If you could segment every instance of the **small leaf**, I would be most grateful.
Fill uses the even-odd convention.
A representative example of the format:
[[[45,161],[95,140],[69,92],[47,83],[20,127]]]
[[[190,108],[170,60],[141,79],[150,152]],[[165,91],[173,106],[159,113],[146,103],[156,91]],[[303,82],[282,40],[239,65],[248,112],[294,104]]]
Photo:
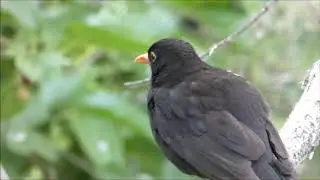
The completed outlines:
[[[134,171],[133,174],[137,174],[142,172],[146,173],[151,174],[156,177],[162,176],[161,171],[158,171],[163,167],[162,165],[165,160],[166,160],[163,154],[160,150],[158,146],[154,143],[145,138],[134,136],[136,137],[130,138],[126,141],[126,147],[128,158],[129,163],[128,168],[132,171]]]
[[[56,78],[50,81],[44,81],[41,86],[41,88],[39,94],[39,99],[43,105],[50,106],[60,104],[66,102],[79,93],[84,92],[82,91],[86,88],[84,86],[87,79],[84,77],[86,73],[80,74],[82,73],[75,73],[75,74],[67,76],[63,76],[59,78]]]
[[[38,93],[30,99],[30,100],[23,111],[11,118],[9,122],[11,131],[16,131],[25,130],[41,124],[48,121],[49,116],[51,111],[59,106],[61,107],[85,91],[85,87],[84,86],[87,79],[84,77],[85,73],[81,74],[82,73],[76,73],[72,75],[59,77],[52,80],[43,82]]]
[[[34,0],[32,1],[17,0],[19,1],[2,0],[4,1],[1,1],[1,8],[8,10],[15,16],[20,23],[21,25],[29,27],[35,27],[36,23],[36,14],[38,11],[39,5],[39,1]]]
[[[57,77],[61,76],[62,73],[60,68],[68,64],[69,60],[65,57],[59,52],[52,51],[44,52],[41,53],[34,56],[32,56],[28,57],[28,55],[25,51],[25,49],[22,50],[17,52],[23,52],[20,54],[16,55],[15,64],[20,71],[28,78],[34,82],[37,82],[43,80],[44,78]],[[24,48],[26,47],[22,47],[20,48]]]
[[[167,160],[167,161],[164,162],[163,167],[163,177],[161,178],[166,179],[175,179],[192,180],[196,180],[196,178],[185,174],[183,173],[174,166],[171,162]]]
[[[17,80],[16,82],[16,73],[17,73],[14,68],[13,61],[3,60],[1,60],[0,73],[0,78],[1,104],[1,108],[0,106],[1,111],[0,116],[1,116],[1,120],[7,119],[11,117],[15,114],[22,110],[23,106],[24,106],[25,102],[21,101],[17,95],[17,89],[21,86]]]
[[[115,123],[121,123],[121,125],[126,125],[127,127],[152,141],[153,140],[150,129],[149,121],[147,117],[147,113],[145,113],[133,103],[128,100],[123,96],[119,94],[115,94],[103,92],[97,92],[86,97],[78,104],[98,112],[106,116],[110,117],[111,120],[116,120]]]
[[[110,1],[109,3],[105,3],[98,13],[92,15],[87,18],[87,24],[94,26],[103,26],[107,27],[111,29],[118,29],[122,31],[126,29],[125,35],[129,34],[132,37],[142,37],[145,42],[149,41],[154,40],[155,37],[163,37],[164,33],[168,36],[175,32],[177,32],[178,28],[178,18],[171,12],[166,9],[159,6],[152,6],[141,8],[141,6],[146,5],[142,2],[138,2],[118,1]],[[152,26],[149,25],[152,24]]]
[[[122,52],[130,53],[136,51],[142,51],[147,49],[148,45],[140,41],[134,39],[127,34],[113,31],[107,28],[97,27],[92,27],[81,24],[73,24],[67,28],[66,33],[66,37],[65,41],[74,41],[80,44],[86,44],[88,45],[93,44],[102,47],[106,49],[114,50],[118,51],[120,48]]]
[[[6,140],[9,149],[10,149],[14,152],[21,155],[28,156],[34,153],[47,160],[53,162],[57,161],[58,157],[58,152],[56,147],[52,141],[46,137],[39,133],[20,130],[21,131],[9,131],[7,134]]]
[[[50,137],[55,143],[60,150],[65,151],[69,150],[69,149],[72,145],[72,140],[70,136],[68,136],[68,135],[65,131],[58,123],[52,122],[50,125]]]
[[[70,127],[75,135],[82,148],[85,153],[94,164],[98,166],[103,166],[112,163],[122,166],[124,163],[123,148],[121,142],[122,142],[121,137],[117,131],[116,127],[113,123],[102,117],[93,114],[89,112],[80,112],[77,114],[72,112],[69,116]]]
[[[2,142],[3,139],[1,139],[1,163],[5,169],[9,177],[17,177],[24,172],[24,168],[28,165],[28,160],[23,158],[22,158],[16,154],[10,151],[7,146],[3,143]]]

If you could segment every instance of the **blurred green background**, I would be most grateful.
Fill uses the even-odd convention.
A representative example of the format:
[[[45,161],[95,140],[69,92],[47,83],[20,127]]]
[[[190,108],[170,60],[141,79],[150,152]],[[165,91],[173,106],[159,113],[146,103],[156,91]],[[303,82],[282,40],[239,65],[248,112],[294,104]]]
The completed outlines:
[[[174,37],[186,40],[193,44],[199,53],[204,53],[211,44],[220,40],[234,31],[260,10],[266,1],[224,1],[220,0],[202,1],[158,1],[66,0],[54,1],[1,0],[1,69],[0,73],[1,89],[1,163],[12,178],[84,180],[93,179],[193,179],[180,173],[159,151],[150,133],[145,101],[149,86],[131,87],[123,87],[124,82],[143,79],[149,76],[149,69],[145,66],[134,64],[133,60],[135,56],[145,52],[154,41],[166,37]],[[262,92],[272,109],[271,117],[277,128],[281,127],[301,95],[300,83],[313,62],[320,57],[320,1],[288,1],[280,2],[257,23],[229,45],[220,48],[207,61],[212,65],[231,70],[247,78]],[[299,169],[301,175],[306,179],[320,179],[320,155],[319,148],[312,161],[307,160]]]

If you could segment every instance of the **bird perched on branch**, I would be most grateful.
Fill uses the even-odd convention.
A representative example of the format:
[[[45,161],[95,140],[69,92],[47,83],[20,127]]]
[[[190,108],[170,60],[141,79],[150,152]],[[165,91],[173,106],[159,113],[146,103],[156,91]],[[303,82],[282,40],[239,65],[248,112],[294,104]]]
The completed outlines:
[[[148,95],[147,104],[153,134],[156,141],[167,158],[179,169],[184,173],[212,180],[283,180],[296,179],[293,167],[289,161],[287,153],[277,131],[268,118],[268,108],[259,92],[243,78],[232,73],[218,68],[212,67],[202,61],[190,44],[184,41],[175,39],[162,39],[151,46],[146,54],[138,56],[134,61],[150,65],[152,74],[151,79],[151,88]]]

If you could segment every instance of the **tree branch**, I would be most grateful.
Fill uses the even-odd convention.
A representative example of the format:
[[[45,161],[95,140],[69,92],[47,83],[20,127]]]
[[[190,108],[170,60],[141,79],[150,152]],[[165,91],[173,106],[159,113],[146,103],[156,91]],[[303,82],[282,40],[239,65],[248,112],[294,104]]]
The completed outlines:
[[[262,9],[244,25],[239,28],[239,29],[223,39],[217,43],[215,43],[209,48],[207,52],[202,55],[201,56],[202,59],[205,60],[205,58],[211,56],[216,50],[224,45],[229,43],[233,41],[235,38],[239,36],[248,29],[260,19],[263,15],[267,13],[270,9],[278,0],[270,0],[270,1],[266,3]],[[124,86],[131,86],[138,87],[144,85],[146,85],[150,80],[150,78],[146,78],[146,79],[136,81],[128,82],[124,83]]]
[[[320,74],[320,59],[315,62],[303,84],[304,91],[300,99],[294,108],[285,124],[281,130],[280,135],[289,154],[291,160],[294,165],[297,165],[307,158],[312,159],[315,148],[319,145],[320,137]]]

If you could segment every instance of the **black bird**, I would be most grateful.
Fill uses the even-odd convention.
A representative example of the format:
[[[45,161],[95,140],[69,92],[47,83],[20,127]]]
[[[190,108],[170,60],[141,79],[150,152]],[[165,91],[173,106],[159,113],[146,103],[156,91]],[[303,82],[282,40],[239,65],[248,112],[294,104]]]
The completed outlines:
[[[282,180],[297,179],[292,165],[289,161],[287,153],[277,131],[268,118],[268,107],[259,92],[243,78],[232,73],[218,68],[212,67],[202,61],[190,44],[184,41],[176,39],[162,39],[151,46],[146,54],[138,56],[134,61],[149,64],[151,68],[151,88],[148,95],[147,104],[153,134],[156,141],[167,158],[179,169],[184,173],[212,180]]]

